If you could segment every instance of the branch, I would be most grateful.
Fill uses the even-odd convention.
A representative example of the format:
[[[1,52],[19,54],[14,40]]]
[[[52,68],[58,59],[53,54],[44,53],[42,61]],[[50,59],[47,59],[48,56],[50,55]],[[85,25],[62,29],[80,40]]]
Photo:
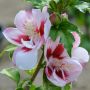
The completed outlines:
[[[36,69],[33,75],[30,79],[30,84],[32,84],[35,79],[37,75],[40,70],[43,59],[44,55],[44,53],[42,53],[42,55],[39,61]],[[25,86],[25,90],[31,90],[29,89],[30,87],[29,86]]]

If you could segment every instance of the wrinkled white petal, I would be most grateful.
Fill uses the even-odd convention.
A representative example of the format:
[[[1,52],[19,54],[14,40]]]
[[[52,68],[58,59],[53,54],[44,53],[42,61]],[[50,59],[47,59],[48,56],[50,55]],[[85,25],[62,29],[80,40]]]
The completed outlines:
[[[48,20],[47,20],[44,26],[44,37],[46,41],[47,39],[48,38],[51,26],[51,22]]]
[[[20,36],[23,35],[25,35],[16,28],[11,28],[13,27],[9,28],[6,28],[3,32],[3,34],[8,41],[13,44],[20,46],[22,46],[20,39]]]
[[[68,76],[66,77],[67,83],[70,82],[74,81],[78,78],[82,71],[82,67],[80,63],[74,59],[67,59],[63,61],[62,64],[66,64],[63,66],[63,69],[66,73],[67,71]]]
[[[21,40],[23,45],[28,48],[32,48],[32,49],[36,47],[37,46],[33,45],[33,42],[28,41],[24,41],[23,39]]]
[[[29,70],[35,67],[36,64],[37,66],[38,55],[38,51],[36,50],[25,51],[20,48],[19,48],[14,52],[13,57],[13,61],[16,65],[17,67],[23,70]]]
[[[54,82],[57,86],[62,87],[66,85],[67,83],[67,82],[56,75],[55,70],[53,73],[53,76],[57,82],[57,83]]]
[[[23,10],[19,11],[19,12],[15,17],[14,23],[18,29],[25,33],[24,25],[26,21],[27,20],[28,20],[27,14],[25,10]]]
[[[89,60],[89,55],[86,49],[85,49],[81,47],[77,47],[77,48],[74,49],[73,47],[72,52],[72,58],[76,58],[79,62],[83,64],[83,63],[87,63]]]

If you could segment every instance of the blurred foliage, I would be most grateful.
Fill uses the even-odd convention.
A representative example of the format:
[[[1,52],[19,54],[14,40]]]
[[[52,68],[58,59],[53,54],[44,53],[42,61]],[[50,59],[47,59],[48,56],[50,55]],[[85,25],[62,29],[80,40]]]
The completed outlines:
[[[80,5],[79,7],[74,6],[76,7],[68,7],[66,11],[69,17],[70,21],[71,21],[80,28],[81,32],[82,32],[81,39],[81,45],[79,45],[85,48],[90,52],[90,0],[78,0],[76,1],[80,3],[76,4],[77,6]],[[83,4],[81,4],[82,2]],[[84,8],[83,6],[84,5]],[[89,9],[86,9],[87,8]]]

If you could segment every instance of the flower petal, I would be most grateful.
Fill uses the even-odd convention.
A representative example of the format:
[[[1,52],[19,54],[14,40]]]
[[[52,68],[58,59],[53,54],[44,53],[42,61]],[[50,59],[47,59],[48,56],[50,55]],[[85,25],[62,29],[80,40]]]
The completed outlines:
[[[63,60],[62,63],[62,68],[64,71],[65,73],[66,71],[65,80],[65,82],[66,80],[68,84],[69,83],[77,79],[81,73],[82,71],[82,67],[80,63],[74,59],[65,59],[67,60]]]
[[[36,50],[31,50],[27,48],[19,48],[14,52],[13,57],[13,61],[16,65],[17,67],[23,70],[29,70],[35,67],[36,64],[37,66],[38,55],[38,51]]]
[[[21,37],[22,39],[25,35],[16,28],[8,28],[4,30],[3,33],[5,37],[10,43],[20,46],[22,46],[21,39]]]
[[[87,63],[89,60],[89,55],[86,49],[85,49],[81,47],[76,47],[78,48],[73,48],[72,51],[72,58],[76,58],[79,62],[83,64],[83,63]]]
[[[49,19],[48,19],[45,24],[44,27],[44,35],[45,41],[46,41],[49,35],[50,30],[51,26],[51,23]]]
[[[42,19],[42,13],[40,9],[32,9],[32,12],[33,22],[34,20],[37,26],[39,30],[40,26]],[[37,19],[37,17],[38,17],[38,18]]]
[[[55,85],[61,87],[65,86],[66,82],[63,80],[62,79],[60,80],[61,79],[57,77],[53,69],[52,69],[49,67],[48,69],[48,65],[45,70],[46,75],[49,81],[53,83]]]
[[[54,69],[53,75],[54,79],[58,82],[56,85],[57,86],[62,87],[66,85],[68,83],[66,81],[60,78],[56,75],[55,71]],[[54,82],[54,84],[55,84],[55,83]]]
[[[80,37],[76,32],[72,32],[73,37],[74,35],[75,42],[73,44],[73,48],[77,48],[80,44]]]
[[[31,49],[35,48],[35,45],[33,45],[33,42],[28,41],[24,41],[23,39],[21,40],[24,46],[28,48],[33,48]]]
[[[22,10],[16,15],[14,22],[14,23],[18,29],[25,33],[25,29],[24,25],[26,21],[26,19],[27,21],[29,17],[28,16],[31,16],[31,13],[28,13],[28,11]],[[28,15],[28,14],[29,14],[30,15]]]

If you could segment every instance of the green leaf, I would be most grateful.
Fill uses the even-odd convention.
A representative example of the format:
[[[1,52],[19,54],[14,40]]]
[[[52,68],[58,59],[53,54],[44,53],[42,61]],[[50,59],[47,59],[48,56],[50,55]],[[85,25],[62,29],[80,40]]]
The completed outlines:
[[[18,88],[15,90],[25,90],[22,88]]]
[[[41,90],[62,90],[61,87],[58,87],[52,84],[47,78],[45,72],[43,75],[43,89]]]
[[[49,35],[53,41],[55,41],[58,35],[59,34],[57,29],[55,27],[51,27],[50,34]]]
[[[36,69],[36,67],[31,70],[26,70],[26,73],[30,75],[33,75]]]
[[[41,87],[38,87],[34,90],[43,90],[42,85]]]
[[[78,10],[84,13],[86,12],[84,11],[89,11],[90,13],[90,3],[85,2],[81,2],[81,3],[75,6]]]
[[[61,38],[60,42],[63,43],[69,54],[71,57],[71,51],[73,46],[74,38],[72,34],[70,33],[72,32],[76,32],[80,33],[78,29],[78,27],[71,23],[67,20],[65,19],[64,21],[63,19],[59,26],[59,30],[60,32],[59,33],[61,37]]]
[[[36,86],[35,85],[31,85],[30,90],[36,90]]]
[[[14,68],[5,68],[7,69],[3,69],[0,73],[7,76],[13,80],[18,84],[20,80],[20,74],[18,70]]]
[[[49,1],[52,1],[50,0],[25,0],[32,3],[33,5],[34,6],[38,8],[42,8],[44,6],[49,4]]]
[[[62,30],[67,31],[68,29],[69,32],[73,32],[74,31],[80,33],[80,32],[77,26],[73,24],[67,20],[62,20],[62,21],[59,26],[59,30],[60,30],[64,31]]]
[[[64,90],[71,90],[72,88],[72,84],[70,83],[68,84],[65,86],[64,85]]]
[[[50,6],[53,11],[57,11],[57,5],[55,1],[53,0],[51,0],[49,3]]]
[[[0,58],[5,54],[5,50],[2,50],[0,53]]]
[[[10,51],[9,53],[9,57],[12,62],[12,59],[14,51]]]
[[[64,31],[60,32],[61,39],[60,42],[64,44],[65,48],[66,48],[69,55],[71,56],[71,51],[73,46],[74,38],[70,32],[68,31],[62,30]]]
[[[11,51],[12,52],[18,47],[14,46],[16,45],[10,44],[9,45],[5,47],[5,49],[0,52],[0,57],[2,57],[5,53],[6,52],[10,52],[11,55]]]
[[[5,51],[9,52],[12,51],[13,51],[18,47],[12,44],[11,44],[9,45],[5,48]]]

